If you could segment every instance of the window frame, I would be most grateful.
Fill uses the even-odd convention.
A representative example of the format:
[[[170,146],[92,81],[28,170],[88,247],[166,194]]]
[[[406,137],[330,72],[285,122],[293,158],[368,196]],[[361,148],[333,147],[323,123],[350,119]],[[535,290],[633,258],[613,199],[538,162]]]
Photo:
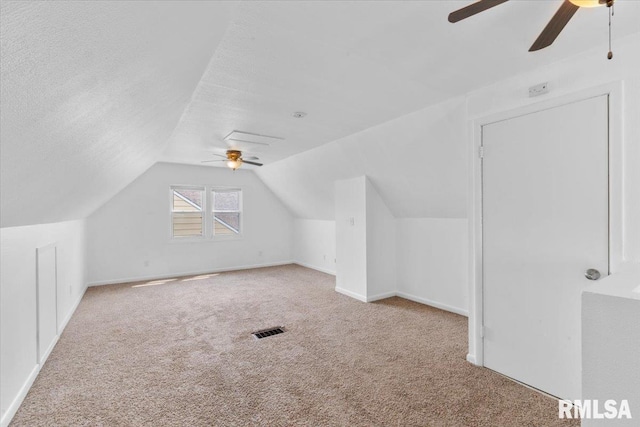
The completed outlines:
[[[232,240],[242,240],[244,233],[244,202],[243,189],[235,186],[231,187],[212,185],[189,185],[178,184],[169,186],[169,204],[168,235],[169,241],[173,243],[190,242],[206,242]],[[174,236],[173,231],[174,212],[173,207],[173,195],[174,191],[179,189],[203,191],[202,210],[203,208],[202,221],[202,230],[203,232],[201,236]],[[216,191],[237,191],[239,194],[239,207],[238,211],[229,211],[229,212],[239,212],[239,232],[235,234],[215,235],[214,228],[213,193]],[[226,211],[216,211],[220,213]]]
[[[171,241],[200,241],[206,239],[206,187],[198,185],[171,185],[169,189],[169,237]],[[181,190],[195,190],[202,191],[203,195],[203,206],[201,206],[201,211],[202,215],[201,224],[202,234],[199,236],[174,236],[174,215],[175,213],[173,204],[174,200],[174,191]]]
[[[208,220],[208,227],[210,227],[210,237],[214,240],[221,240],[238,239],[242,237],[244,229],[243,196],[243,190],[238,187],[209,186],[207,189],[208,193],[208,212],[211,216],[210,220]],[[214,224],[215,212],[238,212],[239,216],[239,232],[234,234],[220,235],[216,235],[214,231]],[[226,211],[214,211],[214,200],[213,193],[217,191],[222,192],[239,192],[238,210]]]

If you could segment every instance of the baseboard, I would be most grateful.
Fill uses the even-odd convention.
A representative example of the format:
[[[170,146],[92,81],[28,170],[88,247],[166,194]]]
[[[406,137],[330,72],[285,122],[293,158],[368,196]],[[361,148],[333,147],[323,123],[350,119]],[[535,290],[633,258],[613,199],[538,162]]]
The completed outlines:
[[[87,286],[85,286],[81,293],[75,302],[67,315],[63,320],[61,324],[58,327],[58,336],[60,336],[62,332],[66,327],[70,320],[72,316],[75,312],[86,292],[87,288]]]
[[[47,349],[46,350],[43,356],[40,360],[40,363],[41,367],[45,363],[59,339],[59,334],[53,338],[53,339],[51,343]]]
[[[87,285],[90,287],[117,284],[146,281],[157,280],[179,277],[199,275],[205,274],[244,270],[250,269],[281,266],[284,265],[294,264],[294,262],[289,260],[280,262],[249,265],[228,267],[223,268],[181,272],[159,275],[143,276],[103,280],[91,282]]]
[[[381,293],[376,295],[370,296],[366,298],[366,302],[372,302],[392,297],[397,296],[397,292],[393,291],[391,292]]]
[[[320,267],[315,266],[310,264],[299,261],[294,261],[293,263],[301,266],[307,268],[322,272],[331,275],[336,276],[336,272],[331,270]]]
[[[403,292],[393,291],[379,294],[367,297],[343,288],[336,287],[335,290],[338,292],[363,302],[371,302],[396,296],[409,300],[434,307],[442,310],[447,311],[467,317],[468,317],[468,311],[445,304],[419,297]]]
[[[469,353],[466,357],[466,360],[470,363],[477,366],[478,365],[476,359],[475,355],[473,355]]]
[[[26,380],[18,393],[5,412],[0,420],[0,427],[7,427],[18,410],[38,375],[42,367],[55,347],[60,337],[81,301],[86,291],[87,287],[85,286],[80,295],[74,303],[64,320],[58,327],[57,334],[53,341],[47,349],[40,363],[35,365],[32,371]]]
[[[14,399],[8,407],[6,411],[2,416],[0,423],[0,427],[7,427],[15,415],[26,396],[37,376],[40,370],[40,364],[36,364],[25,382]]]
[[[366,297],[356,293],[336,286],[335,290],[340,293],[363,302],[367,302],[367,298]]]
[[[396,295],[403,298],[416,302],[431,306],[440,309],[458,314],[463,316],[468,317],[468,311],[463,309],[434,301],[425,298],[419,297],[403,292],[396,292]]]

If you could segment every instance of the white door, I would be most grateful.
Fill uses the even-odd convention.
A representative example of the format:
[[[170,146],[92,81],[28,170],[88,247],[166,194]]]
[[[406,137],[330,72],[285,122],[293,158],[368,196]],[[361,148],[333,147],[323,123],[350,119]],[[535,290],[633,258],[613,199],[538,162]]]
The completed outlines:
[[[37,300],[37,337],[38,359],[37,363],[43,363],[52,349],[57,337],[57,288],[56,245],[50,245],[37,249],[37,292],[36,296]]]
[[[483,126],[482,201],[484,366],[555,396],[566,399],[581,399],[581,290],[592,282],[584,276],[587,269],[597,269],[604,277],[609,272],[608,197],[608,96],[604,95]]]

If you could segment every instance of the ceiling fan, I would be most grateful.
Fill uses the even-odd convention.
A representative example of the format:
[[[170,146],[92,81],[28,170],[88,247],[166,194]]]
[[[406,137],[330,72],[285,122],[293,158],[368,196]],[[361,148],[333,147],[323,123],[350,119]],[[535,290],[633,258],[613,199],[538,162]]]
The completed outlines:
[[[202,161],[202,163],[217,162],[226,162],[226,165],[233,170],[240,168],[243,163],[245,163],[257,166],[261,166],[264,164],[253,161],[254,160],[259,160],[259,158],[254,156],[244,157],[242,156],[242,152],[239,150],[235,150],[231,149],[226,151],[226,155],[216,154],[218,153],[213,153],[214,155],[225,158],[223,159],[218,159],[208,160]]]
[[[552,44],[569,21],[578,9],[582,7],[594,7],[606,5],[609,9],[611,18],[612,7],[615,0],[563,0],[562,4],[530,48],[530,52],[542,49]],[[448,18],[449,22],[454,23],[506,2],[507,0],[480,0],[463,8],[450,13]],[[608,59],[612,58],[611,48],[608,54]],[[609,29],[611,24],[609,20]]]

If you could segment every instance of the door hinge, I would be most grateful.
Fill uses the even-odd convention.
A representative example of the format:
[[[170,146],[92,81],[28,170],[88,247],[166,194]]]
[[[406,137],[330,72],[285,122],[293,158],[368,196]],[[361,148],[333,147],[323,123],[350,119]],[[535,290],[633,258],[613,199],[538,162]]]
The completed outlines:
[[[482,146],[480,146],[478,151],[478,155],[480,159],[483,159],[484,157],[484,147]]]
[[[482,326],[480,328],[480,338],[484,338],[485,334],[485,328],[486,327]]]

